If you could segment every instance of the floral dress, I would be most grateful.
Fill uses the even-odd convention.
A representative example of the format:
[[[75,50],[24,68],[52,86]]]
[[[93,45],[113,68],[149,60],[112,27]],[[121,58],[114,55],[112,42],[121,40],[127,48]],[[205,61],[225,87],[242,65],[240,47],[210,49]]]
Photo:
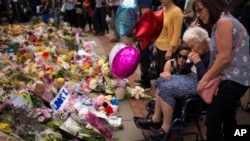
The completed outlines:
[[[177,68],[174,68],[178,65],[172,65],[175,64],[171,62],[172,66],[172,76],[171,80],[167,80],[161,77],[158,78],[155,83],[155,87],[159,89],[159,93],[158,94],[163,100],[174,108],[176,103],[176,98],[178,98],[184,95],[188,95],[197,94],[197,88],[198,80],[201,78],[197,76],[203,76],[207,70],[207,67],[209,63],[210,53],[211,52],[208,52],[202,56],[201,57],[201,61],[195,65],[197,69],[197,74],[191,71],[191,64],[187,67],[188,69],[181,70]],[[174,59],[170,60],[173,61]]]

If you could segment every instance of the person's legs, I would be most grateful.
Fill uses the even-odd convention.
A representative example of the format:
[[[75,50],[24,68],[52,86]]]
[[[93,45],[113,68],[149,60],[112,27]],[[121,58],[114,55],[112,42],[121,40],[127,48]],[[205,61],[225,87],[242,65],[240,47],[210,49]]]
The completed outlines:
[[[93,15],[92,19],[93,17],[93,23],[95,32],[95,36],[96,35],[100,33],[100,22],[99,18],[100,20],[99,15],[100,8],[95,8]]]
[[[150,62],[149,49],[147,48],[143,50],[141,48],[140,53],[140,62],[141,78],[141,85],[146,91],[146,89],[150,89],[151,87],[151,82],[149,77],[148,76],[148,71],[150,66]]]
[[[158,62],[158,69],[159,75],[162,71],[163,72],[166,61],[165,57],[166,51],[162,51],[157,48],[157,53],[155,57],[157,62]]]
[[[235,113],[237,102],[240,98],[246,92],[247,88],[246,86],[243,86],[232,81],[222,81],[220,85],[219,86],[219,90],[217,96],[214,97],[213,102],[210,106],[209,105],[208,112],[206,117],[207,135],[207,140],[210,141],[220,140],[222,136],[221,131],[221,127],[223,122],[224,130],[224,135],[226,140],[230,139],[231,134],[232,132],[231,130],[236,123],[236,115]]]
[[[92,24],[92,17],[88,15],[87,16],[87,20],[89,27],[89,28],[90,33],[93,29]]]
[[[148,129],[148,130],[152,128],[157,129],[159,129],[161,127],[162,123],[162,116],[161,101],[161,97],[159,97],[158,92],[159,94],[159,89],[156,89],[155,105],[154,110],[153,116],[150,118],[142,118],[137,120],[136,122],[138,126],[142,129]]]
[[[55,8],[54,13],[54,17],[55,23],[58,27],[60,24],[60,9],[59,8]]]
[[[118,7],[119,6],[112,6],[111,9],[112,7],[112,11],[114,15],[113,18],[114,19],[110,21],[114,22],[112,23],[113,27],[112,26],[114,33],[114,38],[113,38],[109,41],[114,42],[119,42],[120,41],[120,37],[116,29],[115,24],[116,14]]]
[[[155,100],[155,108],[154,113],[152,117],[152,121],[155,123],[157,123],[161,121],[162,119],[162,114],[161,101],[161,97],[159,97],[158,92],[159,94],[159,89],[156,89]]]
[[[106,8],[105,7],[101,7],[100,10],[100,14],[99,12],[100,18],[100,28],[101,26],[100,30],[100,34],[98,35],[105,35],[105,30],[109,31],[108,30],[108,26],[106,20]]]
[[[170,105],[164,101],[162,99],[161,101],[161,106],[163,114],[163,123],[161,128],[164,129],[164,130],[166,133],[169,129],[172,121],[173,111],[174,113],[174,108]]]
[[[163,116],[163,122],[160,129],[159,129],[152,131],[149,133],[151,138],[158,139],[163,139],[165,137],[166,133],[169,129],[171,125],[173,113],[174,112],[174,108],[166,102],[160,97],[159,96],[160,100],[160,106],[162,110]]]

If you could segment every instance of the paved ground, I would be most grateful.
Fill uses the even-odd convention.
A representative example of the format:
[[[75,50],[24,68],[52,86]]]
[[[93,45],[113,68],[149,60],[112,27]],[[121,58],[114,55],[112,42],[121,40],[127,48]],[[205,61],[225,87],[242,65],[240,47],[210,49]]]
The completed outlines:
[[[119,113],[122,117],[122,122],[124,125],[124,129],[122,130],[115,131],[114,133],[120,140],[121,141],[145,141],[145,139],[143,135],[142,136],[142,131],[135,126],[133,118],[135,116],[141,117],[145,117],[147,114],[147,112],[145,108],[145,104],[146,104],[148,100],[142,99],[138,100],[132,99],[126,99],[122,101],[121,101],[119,105],[120,107]],[[109,55],[109,53],[112,48],[115,44],[116,43],[110,43],[110,41],[109,41],[112,37],[112,31],[109,32],[111,33],[104,35],[106,36],[90,36],[91,38],[89,39],[93,39],[101,46],[96,49],[100,54]],[[250,124],[250,114],[243,111],[239,109],[237,112],[237,119],[239,124]],[[140,72],[139,68],[138,68],[135,73],[128,78],[131,85],[134,86],[133,80],[138,79],[139,77]],[[205,116],[204,115],[199,123],[201,127],[201,133],[203,137],[203,139],[206,139],[205,132],[206,132],[206,128],[204,124],[204,122]],[[184,131],[196,131],[197,133],[197,129],[194,123],[192,123],[184,126]],[[190,141],[194,140],[194,136],[185,136],[183,140]],[[242,99],[242,103],[244,103],[247,101],[249,90],[244,96]],[[153,95],[154,95],[155,91],[156,90],[152,89],[146,94]]]

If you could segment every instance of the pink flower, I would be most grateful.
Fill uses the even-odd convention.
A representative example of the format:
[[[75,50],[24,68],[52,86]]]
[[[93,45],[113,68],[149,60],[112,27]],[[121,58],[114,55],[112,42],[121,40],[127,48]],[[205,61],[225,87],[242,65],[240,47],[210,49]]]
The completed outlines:
[[[49,112],[45,112],[43,113],[46,118],[51,118],[51,114]]]
[[[44,122],[45,121],[45,117],[43,116],[39,116],[38,119],[39,122]]]

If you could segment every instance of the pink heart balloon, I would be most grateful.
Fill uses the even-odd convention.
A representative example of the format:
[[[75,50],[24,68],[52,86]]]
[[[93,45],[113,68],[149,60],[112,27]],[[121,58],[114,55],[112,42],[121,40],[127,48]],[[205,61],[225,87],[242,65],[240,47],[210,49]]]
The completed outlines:
[[[111,67],[111,71],[114,76],[120,78],[126,78],[130,76],[130,75],[134,73],[139,63],[140,58],[140,54],[138,49],[135,47],[131,46],[127,46],[118,51],[118,52],[115,56],[112,63]]]

